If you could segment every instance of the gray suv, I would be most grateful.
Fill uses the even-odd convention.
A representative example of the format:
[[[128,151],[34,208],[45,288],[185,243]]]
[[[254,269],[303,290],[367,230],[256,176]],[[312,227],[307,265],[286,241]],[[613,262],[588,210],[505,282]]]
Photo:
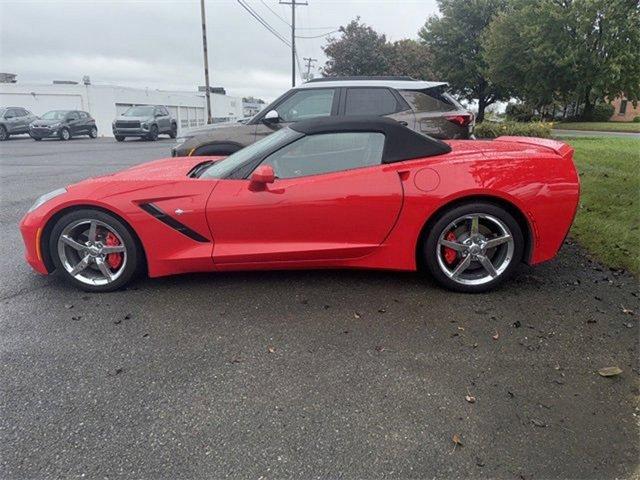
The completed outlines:
[[[167,134],[172,138],[176,138],[177,132],[177,124],[166,107],[161,105],[140,105],[131,107],[113,121],[112,125],[112,129],[115,139],[120,142],[124,141],[126,137],[133,137],[144,138],[148,140],[155,141],[160,134]]]
[[[312,80],[288,91],[251,119],[240,123],[211,125],[185,132],[172,150],[172,156],[228,155],[257,141],[290,123],[315,117],[366,115],[387,116],[414,130],[439,139],[471,138],[474,125],[474,115],[462,107],[446,90],[447,83],[414,80],[409,77],[326,77]]]
[[[21,107],[0,107],[0,142],[9,139],[10,135],[29,133],[29,127],[30,123],[38,118],[38,117],[29,111]]]

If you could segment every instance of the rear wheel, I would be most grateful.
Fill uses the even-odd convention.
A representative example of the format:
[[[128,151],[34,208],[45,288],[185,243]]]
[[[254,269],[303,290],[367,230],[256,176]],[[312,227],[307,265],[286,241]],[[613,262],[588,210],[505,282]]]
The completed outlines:
[[[94,126],[90,129],[89,134],[90,138],[95,139],[98,137],[98,132],[97,127]]]
[[[4,141],[9,139],[9,134],[4,126],[0,125],[0,141]]]
[[[449,289],[468,293],[488,291],[496,287],[512,275],[522,260],[524,249],[524,240],[521,228],[512,215],[502,208],[494,204],[482,202],[475,202],[456,207],[443,213],[436,221],[426,236],[422,250],[423,258],[429,272],[439,284]]]
[[[170,138],[175,139],[177,136],[177,126],[176,124],[172,124],[171,127],[169,134]]]
[[[71,138],[70,131],[66,128],[62,128],[59,133],[59,138],[64,141],[68,140]]]
[[[136,242],[129,230],[121,221],[109,214],[98,210],[84,209],[71,212],[57,221],[52,231],[49,241],[50,253],[57,270],[68,282],[86,291],[101,292],[113,291],[127,284],[137,270],[141,255]]]

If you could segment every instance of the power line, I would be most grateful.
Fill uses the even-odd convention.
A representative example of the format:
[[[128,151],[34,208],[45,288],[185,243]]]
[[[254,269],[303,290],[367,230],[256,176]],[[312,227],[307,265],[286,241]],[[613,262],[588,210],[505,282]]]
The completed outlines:
[[[337,33],[341,30],[337,29],[339,30],[334,30],[320,35],[310,36],[296,36],[296,38],[301,39],[309,39],[325,37],[326,36],[335,33]]]
[[[274,15],[280,20],[284,23],[290,28],[291,26],[289,22],[288,22],[284,19],[267,4],[264,0],[260,0],[261,3]]]
[[[255,19],[266,28],[266,29],[287,46],[291,46],[291,43],[286,40],[282,35],[256,12],[248,5],[243,2],[243,0],[237,0],[238,4],[239,4]]]

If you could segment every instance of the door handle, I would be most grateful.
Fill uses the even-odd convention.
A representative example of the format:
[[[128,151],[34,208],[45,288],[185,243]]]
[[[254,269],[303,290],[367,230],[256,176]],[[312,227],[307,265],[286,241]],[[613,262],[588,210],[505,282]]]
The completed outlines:
[[[403,126],[408,126],[408,122],[404,121],[399,121],[398,123]]]

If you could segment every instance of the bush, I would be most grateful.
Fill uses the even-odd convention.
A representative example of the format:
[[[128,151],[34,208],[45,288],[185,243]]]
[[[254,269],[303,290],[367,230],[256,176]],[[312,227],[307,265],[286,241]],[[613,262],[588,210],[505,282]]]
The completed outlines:
[[[513,121],[520,122],[530,122],[534,119],[535,113],[533,109],[529,106],[525,104],[517,103],[509,103],[506,108],[505,112],[508,119]]]
[[[498,123],[485,121],[475,127],[474,134],[479,138],[495,138],[501,136],[525,136],[547,138],[551,137],[551,130],[552,124],[543,122],[506,122]]]
[[[614,112],[614,107],[610,104],[600,103],[602,104],[595,105],[591,114],[583,114],[581,119],[582,121],[603,122],[609,121]]]
[[[635,123],[640,123],[640,116],[637,116],[633,118],[632,122]]]
[[[548,138],[551,136],[551,130],[552,124],[543,122],[532,122],[528,123],[518,122],[507,122],[499,123],[485,121],[475,126],[474,134],[478,138],[495,138],[501,136],[522,136]]]

